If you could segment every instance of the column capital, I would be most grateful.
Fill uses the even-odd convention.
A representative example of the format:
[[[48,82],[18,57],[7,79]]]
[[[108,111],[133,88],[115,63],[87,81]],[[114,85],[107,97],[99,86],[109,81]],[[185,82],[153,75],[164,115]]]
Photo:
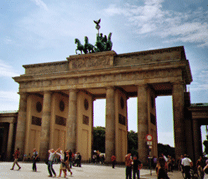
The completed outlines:
[[[106,90],[109,89],[111,89],[115,90],[115,87],[113,86],[108,86],[107,85]]]
[[[69,92],[76,92],[76,93],[80,90],[76,89],[69,89]]]
[[[47,90],[42,92],[45,94],[52,94],[54,92]]]
[[[135,86],[139,87],[143,87],[148,88],[150,86],[146,83],[138,83],[140,84],[135,84]]]

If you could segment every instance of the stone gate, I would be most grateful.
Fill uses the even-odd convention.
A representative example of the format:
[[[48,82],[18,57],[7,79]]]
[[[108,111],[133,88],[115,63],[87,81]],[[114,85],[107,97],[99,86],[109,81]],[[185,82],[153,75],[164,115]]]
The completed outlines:
[[[70,149],[74,152],[80,152],[84,160],[88,161],[92,154],[93,100],[106,98],[106,136],[105,147],[106,161],[110,163],[110,157],[115,154],[118,162],[124,162],[124,158],[127,152],[127,133],[128,129],[127,100],[131,97],[137,97],[138,114],[137,118],[138,132],[138,151],[140,160],[145,163],[149,152],[145,136],[150,133],[153,137],[152,155],[157,155],[157,127],[155,97],[165,95],[172,95],[173,101],[174,125],[174,129],[176,153],[176,157],[186,153],[186,144],[184,116],[186,85],[192,83],[192,77],[188,60],[186,59],[184,46],[121,54],[112,51],[70,56],[64,61],[28,65],[24,65],[25,74],[13,78],[19,84],[19,90],[20,98],[15,147],[19,147],[21,152],[27,154],[31,152],[34,147],[39,151],[41,159],[46,159],[48,148],[55,148]]]

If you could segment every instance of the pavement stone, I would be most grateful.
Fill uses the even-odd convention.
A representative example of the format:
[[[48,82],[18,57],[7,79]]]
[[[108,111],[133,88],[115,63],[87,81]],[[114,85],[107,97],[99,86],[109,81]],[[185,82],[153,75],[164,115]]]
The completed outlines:
[[[73,167],[72,169],[73,175],[71,176],[69,172],[67,177],[68,179],[72,178],[81,179],[125,179],[125,166],[116,166],[113,170],[111,166],[104,165],[86,164],[82,164],[82,167]],[[18,171],[18,167],[16,165],[13,171],[9,169],[12,167],[13,162],[0,162],[0,179],[44,179],[49,178],[48,176],[47,165],[44,163],[37,163],[37,172],[33,172],[32,169],[32,163],[24,162],[19,162],[20,166],[21,166],[21,170]],[[140,174],[141,179],[157,179],[156,174],[154,170],[152,170],[152,175],[150,175],[150,170],[148,169],[141,169]],[[181,172],[178,171],[168,173],[170,179],[182,179],[182,177]],[[60,164],[53,164],[54,168],[58,177],[59,174],[59,170]],[[64,178],[62,172],[62,177],[60,178]]]

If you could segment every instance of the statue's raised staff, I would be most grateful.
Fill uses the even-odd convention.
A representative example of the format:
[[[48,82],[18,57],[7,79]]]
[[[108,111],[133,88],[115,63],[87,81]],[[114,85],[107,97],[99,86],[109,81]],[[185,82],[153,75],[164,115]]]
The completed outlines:
[[[104,37],[102,33],[99,33],[101,19],[100,19],[96,21],[94,20],[95,25],[96,23],[96,27],[95,27],[98,31],[96,38],[95,46],[94,46],[91,44],[90,44],[87,36],[85,36],[84,41],[85,42],[84,47],[81,43],[76,37],[75,42],[77,44],[76,55],[78,50],[79,51],[80,51],[82,55],[82,50],[85,54],[89,53],[100,52],[107,51],[111,51],[112,49],[112,44],[113,44],[111,40],[112,33],[109,33],[108,38],[107,37],[105,34]]]

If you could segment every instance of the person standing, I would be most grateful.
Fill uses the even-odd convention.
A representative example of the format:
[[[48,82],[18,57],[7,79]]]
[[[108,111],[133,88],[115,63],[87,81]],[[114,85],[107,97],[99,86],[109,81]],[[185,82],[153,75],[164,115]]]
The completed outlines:
[[[77,154],[77,167],[81,167],[81,156],[79,152]]]
[[[158,162],[156,167],[156,171],[158,179],[169,179],[168,175],[167,174],[166,162],[164,158],[165,157],[159,157]]]
[[[131,158],[131,153],[129,153],[125,156],[125,160],[126,172],[126,179],[131,179],[132,177],[132,166],[133,160]]]
[[[70,173],[72,176],[72,172],[71,169],[69,165],[70,158],[69,151],[65,151],[64,156],[65,154],[64,159],[66,166],[66,168]]]
[[[115,168],[116,160],[116,156],[114,155],[111,156],[112,168]]]
[[[199,156],[201,157],[197,160],[196,164],[198,176],[201,178],[199,179],[203,179],[204,178],[204,174],[203,167],[204,169],[204,164],[202,156]]]
[[[48,150],[49,155],[48,162],[48,168],[49,176],[47,177],[52,177],[52,175],[53,177],[52,172],[56,178],[56,173],[53,168],[53,162],[55,155],[59,149],[58,148],[55,152],[54,149],[50,149],[52,150]]]
[[[142,167],[143,166],[140,160],[139,161],[137,156],[134,156],[133,159],[133,179],[137,179],[135,178],[140,179],[140,170]],[[136,176],[137,174],[137,178]]]
[[[22,169],[21,168],[19,164],[18,165],[18,161],[20,154],[19,149],[18,147],[13,155],[14,156],[14,160],[12,168],[9,170],[14,170],[15,163],[19,168],[18,170]]]
[[[70,148],[69,153],[69,160],[70,168],[72,168],[73,158],[73,154]]]
[[[34,147],[33,152],[33,157],[32,155],[33,160],[33,163],[32,168],[34,172],[38,172],[37,171],[36,163],[38,158],[38,153]]]
[[[58,178],[61,177],[62,170],[64,173],[64,178],[66,178],[66,164],[64,158],[65,160],[65,155],[63,151],[61,149],[59,154],[59,152],[55,153],[58,155],[59,155],[61,164],[60,165],[60,169]]]
[[[187,158],[189,157],[185,154],[184,153],[184,158],[182,159],[182,163],[181,163],[184,169],[185,175],[185,179],[190,179],[190,169],[193,165],[193,164],[190,158]]]

